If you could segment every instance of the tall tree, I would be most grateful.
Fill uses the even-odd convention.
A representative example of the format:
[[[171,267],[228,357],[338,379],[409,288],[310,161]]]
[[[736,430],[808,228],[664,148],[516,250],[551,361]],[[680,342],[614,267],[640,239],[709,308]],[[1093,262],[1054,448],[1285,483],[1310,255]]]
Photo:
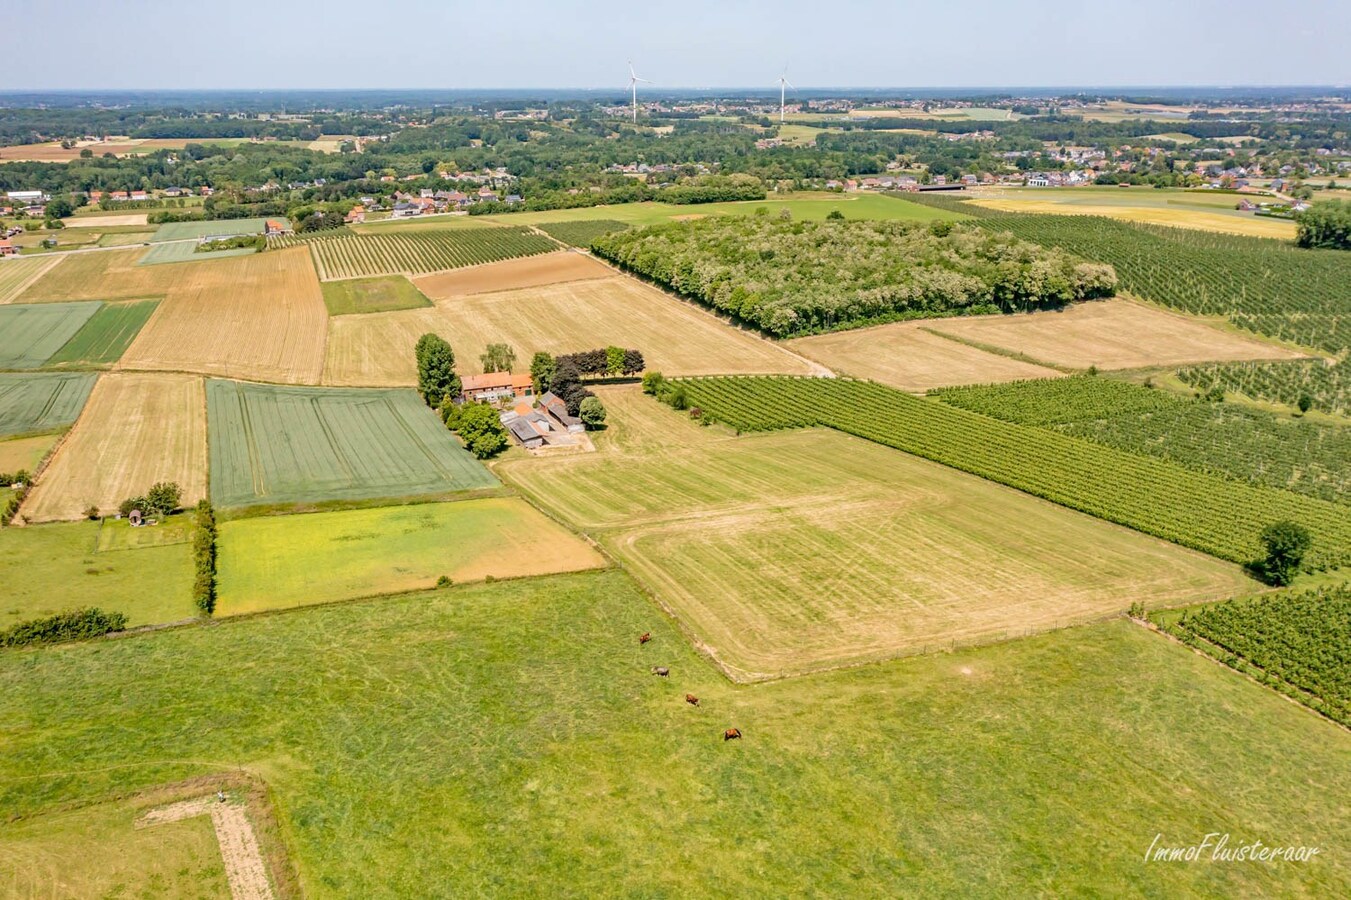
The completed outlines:
[[[415,346],[418,375],[418,389],[428,406],[439,407],[445,399],[457,397],[461,391],[461,381],[454,371],[455,361],[454,353],[449,343],[435,334],[427,333],[420,338]]]
[[[507,343],[494,343],[486,346],[484,353],[479,356],[484,373],[497,372],[511,372],[516,363],[516,356],[514,351]]]

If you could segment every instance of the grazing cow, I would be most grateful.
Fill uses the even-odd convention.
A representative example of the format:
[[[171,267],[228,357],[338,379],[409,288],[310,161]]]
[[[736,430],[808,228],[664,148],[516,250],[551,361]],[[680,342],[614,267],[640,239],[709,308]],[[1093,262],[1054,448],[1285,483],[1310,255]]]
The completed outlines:
[[[652,640],[652,636],[650,632],[645,632],[639,637],[639,641],[640,645],[646,644]]]
[[[725,731],[723,737],[725,742],[736,739],[741,739],[742,735],[738,728],[730,728]]]
[[[693,706],[698,707],[700,702],[698,698],[694,695],[688,693],[684,696],[687,703]]]
[[[669,669],[668,667],[655,666],[651,669],[652,673],[661,677],[669,677]]]

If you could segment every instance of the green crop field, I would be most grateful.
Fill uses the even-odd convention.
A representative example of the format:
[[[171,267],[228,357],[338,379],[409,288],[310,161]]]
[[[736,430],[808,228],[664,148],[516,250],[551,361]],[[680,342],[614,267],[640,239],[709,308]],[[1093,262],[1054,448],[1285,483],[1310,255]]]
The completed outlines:
[[[497,480],[465,450],[413,390],[313,388],[289,387],[211,380],[207,384],[211,500],[224,507],[264,503],[298,503],[440,494],[498,486]]]
[[[1089,376],[1018,382],[993,386],[949,388],[934,393],[946,403],[1014,423],[1052,427],[1057,431],[1128,451],[1166,458],[1190,468],[1222,474],[1236,480],[1290,490],[1327,500],[1351,501],[1351,428],[1292,419],[1263,410],[1187,397],[1130,383]]]
[[[266,781],[305,897],[360,897],[500,893],[528,896],[694,896],[709,892],[762,896],[1275,896],[1343,896],[1351,891],[1351,861],[1341,851],[1350,823],[1351,735],[1169,641],[1122,620],[985,648],[745,688],[728,685],[618,571],[471,586],[248,619],[51,651],[0,653],[0,721],[8,723],[0,767],[0,845],[10,849],[53,811],[191,777],[241,769]],[[1209,832],[1325,848],[1312,864],[1226,865],[1144,863],[1151,841],[1190,845]],[[70,861],[72,884],[90,883],[105,853]],[[0,863],[31,872],[30,859],[6,853]],[[745,738],[725,744],[721,731],[733,725]],[[670,666],[671,678],[653,678],[651,665]]]
[[[311,250],[320,278],[324,281],[398,274],[416,275],[543,253],[557,249],[557,245],[547,237],[520,227],[423,229],[405,229],[390,226],[371,233],[348,233],[320,239],[283,238],[272,243],[272,247],[282,248],[302,244]]]
[[[443,575],[459,581],[547,574],[604,566],[604,558],[584,542],[516,497],[495,498],[243,519],[222,524],[218,616],[429,588]]]
[[[93,522],[77,522],[0,529],[0,584],[4,585],[4,598],[0,602],[0,629],[20,622],[90,605],[127,614],[130,627],[188,619],[195,614],[190,592],[193,577],[191,551],[187,544],[98,552],[100,524]]]
[[[264,233],[267,218],[247,218],[167,223],[160,225],[151,239],[152,243],[171,241],[194,241],[203,237],[260,234]],[[218,254],[198,254],[205,256],[214,256]]]
[[[46,361],[46,367],[106,366],[118,361],[158,306],[158,301],[104,304],[60,350]]]
[[[1293,518],[1314,534],[1314,545],[1306,561],[1313,568],[1351,563],[1351,521],[1344,506],[1276,489],[1245,484],[1180,466],[1167,460],[1134,454],[1044,429],[1013,424],[968,411],[921,400],[879,384],[836,379],[758,378],[739,377],[684,380],[690,404],[702,408],[708,416],[744,431],[826,425],[967,471],[1052,501],[1241,564],[1259,557],[1259,531],[1274,521]]]
[[[331,316],[392,311],[432,306],[432,302],[403,275],[392,275],[372,278],[325,282],[321,286],[325,304]]]
[[[171,242],[153,243],[135,264],[142,266],[203,261],[253,254],[260,251],[254,248],[237,248],[207,252],[196,252],[198,244],[194,241],[177,241]]]
[[[69,303],[0,305],[0,369],[29,369],[38,368],[56,353],[76,334],[101,306],[99,302],[75,302]]]
[[[8,374],[0,373],[0,437],[44,433],[62,429],[74,423],[83,408],[97,376],[80,373],[54,373]]]
[[[500,464],[497,471],[555,516],[583,529],[625,563],[733,678],[747,681],[1009,637],[1120,613],[1134,601],[1163,606],[1228,597],[1253,587],[1237,568],[883,446],[825,430],[728,438],[706,429],[681,430],[685,418],[635,391],[604,391],[610,429],[621,442],[628,433],[662,436],[616,448],[608,430],[598,453],[547,460],[531,458]]]
[[[610,219],[596,219],[545,223],[539,225],[540,229],[561,242],[578,247],[588,247],[596,237],[614,231],[621,231],[631,227],[626,223]]]

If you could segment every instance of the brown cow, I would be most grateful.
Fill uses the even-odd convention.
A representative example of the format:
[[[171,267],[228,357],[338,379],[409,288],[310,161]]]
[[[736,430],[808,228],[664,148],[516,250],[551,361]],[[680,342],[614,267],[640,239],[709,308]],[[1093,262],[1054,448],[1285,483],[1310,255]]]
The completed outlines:
[[[653,674],[663,677],[668,677],[670,669],[666,667],[654,666],[651,670]]]
[[[685,701],[689,704],[693,706],[698,707],[700,702],[698,698],[694,695],[687,693],[685,696]]]
[[[734,727],[726,730],[723,736],[725,741],[736,739],[741,739],[742,736],[740,730]]]
[[[652,640],[652,636],[650,632],[646,632],[639,636],[639,641],[640,645],[646,644]]]

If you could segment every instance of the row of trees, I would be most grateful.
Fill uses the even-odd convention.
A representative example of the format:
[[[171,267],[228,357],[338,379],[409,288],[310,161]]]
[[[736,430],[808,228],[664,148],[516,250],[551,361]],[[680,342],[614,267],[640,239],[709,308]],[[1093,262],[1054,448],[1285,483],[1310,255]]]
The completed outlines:
[[[422,335],[415,346],[419,392],[428,405],[438,410],[447,427],[458,434],[468,449],[479,459],[491,457],[506,448],[509,439],[496,410],[486,404],[460,403],[462,381],[455,371],[455,355],[450,343],[432,333]],[[503,344],[491,346],[484,356],[485,363],[491,360],[490,355],[510,364],[514,363],[514,350]]]
[[[540,394],[551,391],[564,401],[570,414],[581,418],[588,427],[596,427],[603,423],[605,415],[603,405],[584,384],[585,378],[631,376],[643,371],[645,362],[641,351],[613,346],[560,355],[556,357],[544,352],[537,352],[532,359],[530,371],[536,392]]]

